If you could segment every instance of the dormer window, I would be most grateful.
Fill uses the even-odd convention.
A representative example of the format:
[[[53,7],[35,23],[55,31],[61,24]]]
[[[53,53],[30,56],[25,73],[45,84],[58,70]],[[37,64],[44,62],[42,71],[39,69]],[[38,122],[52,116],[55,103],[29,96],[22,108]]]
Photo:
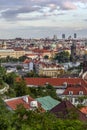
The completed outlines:
[[[83,91],[79,91],[79,95],[83,95]]]
[[[73,95],[73,91],[69,91],[69,95]]]

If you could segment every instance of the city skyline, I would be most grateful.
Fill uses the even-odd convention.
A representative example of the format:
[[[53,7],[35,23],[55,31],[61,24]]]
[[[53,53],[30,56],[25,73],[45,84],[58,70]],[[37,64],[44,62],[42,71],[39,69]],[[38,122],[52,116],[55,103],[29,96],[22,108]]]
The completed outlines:
[[[81,37],[87,37],[87,20],[86,16],[87,8],[87,0],[45,0],[19,0],[21,1],[15,0],[0,0],[0,38],[16,38],[14,37],[32,38],[49,37],[47,36],[51,37],[55,34],[59,38],[61,38],[63,33],[65,33],[67,37],[70,35],[73,37],[74,32],[75,33],[79,34],[76,36]]]

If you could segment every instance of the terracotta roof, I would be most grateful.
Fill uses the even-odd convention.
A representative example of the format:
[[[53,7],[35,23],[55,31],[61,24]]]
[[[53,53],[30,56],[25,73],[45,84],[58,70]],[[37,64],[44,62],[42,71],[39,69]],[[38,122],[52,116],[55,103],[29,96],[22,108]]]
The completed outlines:
[[[87,106],[83,107],[80,109],[81,112],[87,115]]]
[[[13,110],[16,110],[19,104],[20,106],[21,104],[25,107],[23,108],[30,109],[31,109],[30,103],[31,101],[35,101],[32,97],[28,96],[27,95],[28,101],[29,102],[24,101],[24,98],[25,96],[21,97],[19,97],[5,100],[6,105]],[[38,106],[40,106],[40,103],[38,103]]]
[[[87,88],[87,83],[82,80],[84,79],[78,78],[24,78],[27,85],[37,85],[35,86],[41,85],[41,86],[46,84],[47,83],[48,83],[54,86],[60,86],[64,84],[66,82],[68,84],[73,84],[73,85],[81,83],[82,86],[86,86]]]
[[[70,119],[75,118],[77,119],[77,118],[82,121],[87,121],[87,119],[85,115],[86,114],[84,114],[80,111],[72,104],[68,101],[62,101],[62,102],[50,110],[50,112],[58,117],[59,118],[66,119],[70,118],[68,119],[72,118]],[[75,115],[72,114],[75,113],[76,114],[76,117],[74,117]]]
[[[71,85],[70,83],[65,90],[63,94],[64,95],[69,95],[69,92],[72,91],[73,93],[73,95],[80,95],[79,91],[80,92],[83,92],[83,95],[87,95],[87,91],[84,86],[83,86],[79,84]]]
[[[33,52],[42,53],[51,53],[51,50],[43,49],[34,49]]]
[[[26,59],[25,59],[23,63],[30,63],[31,61],[32,60]]]
[[[64,66],[57,64],[53,63],[51,64],[43,62],[40,62],[39,65],[42,65],[43,68],[60,68]]]
[[[30,54],[26,54],[26,56],[37,56],[39,54],[35,54],[31,53]]]
[[[23,48],[19,47],[15,48],[12,48],[16,51],[23,51]]]

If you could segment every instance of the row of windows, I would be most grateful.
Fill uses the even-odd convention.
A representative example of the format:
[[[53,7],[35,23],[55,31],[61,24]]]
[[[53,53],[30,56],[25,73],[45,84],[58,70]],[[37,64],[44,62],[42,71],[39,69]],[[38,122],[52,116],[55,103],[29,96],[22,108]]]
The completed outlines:
[[[69,91],[69,95],[73,95],[73,91]],[[83,95],[83,91],[79,91],[79,95]]]

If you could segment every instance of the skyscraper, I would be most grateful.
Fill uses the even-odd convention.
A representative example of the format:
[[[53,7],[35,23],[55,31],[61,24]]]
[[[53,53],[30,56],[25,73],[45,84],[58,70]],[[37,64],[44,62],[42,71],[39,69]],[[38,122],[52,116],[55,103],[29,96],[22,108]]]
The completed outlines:
[[[55,34],[53,37],[53,40],[57,41],[55,40],[57,40],[57,36]]]
[[[77,34],[75,32],[74,34],[74,38],[76,39],[77,38]]]
[[[62,39],[65,39],[65,34],[62,34]]]

